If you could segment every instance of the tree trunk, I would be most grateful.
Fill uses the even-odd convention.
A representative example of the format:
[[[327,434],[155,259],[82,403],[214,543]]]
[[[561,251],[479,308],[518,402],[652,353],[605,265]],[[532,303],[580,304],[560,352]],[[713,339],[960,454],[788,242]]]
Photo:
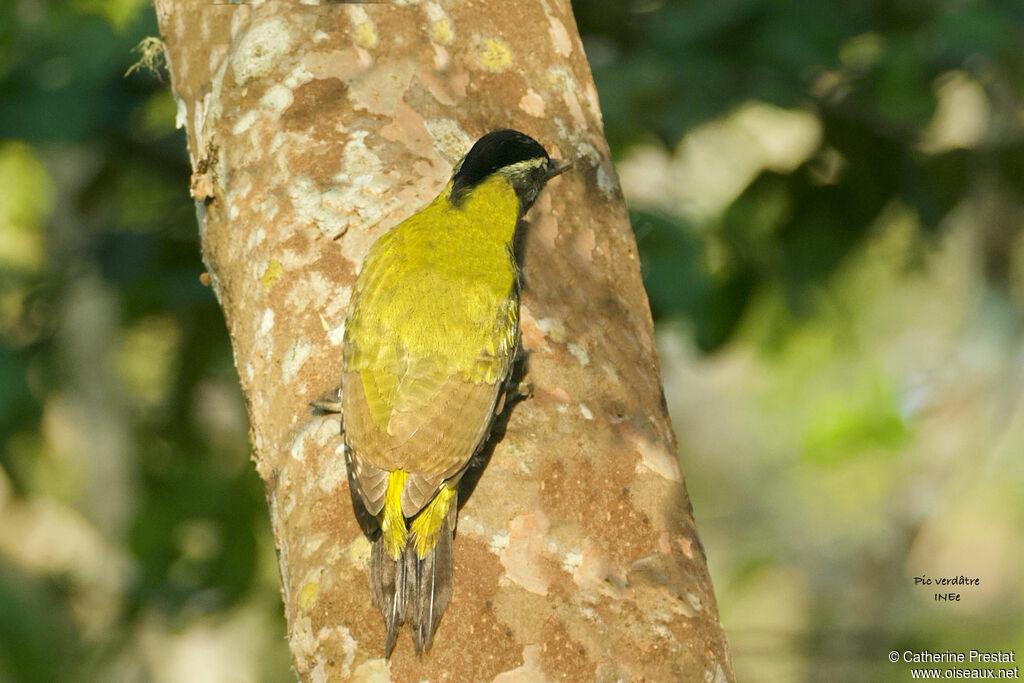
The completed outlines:
[[[473,3],[449,1],[366,4],[271,2],[236,5],[205,0],[154,0],[182,123],[187,127],[204,261],[226,319],[250,418],[254,460],[267,492],[295,670],[303,680],[364,678],[385,670],[395,679],[516,680],[569,679],[731,680],[732,673],[712,587],[676,457],[676,445],[662,396],[651,319],[630,224],[603,134],[597,96],[568,0]],[[339,385],[343,326],[354,276],[372,240],[430,201],[445,184],[457,160],[483,132],[501,127],[517,128],[541,142],[554,157],[574,161],[574,169],[550,183],[528,216],[521,252],[525,279],[521,323],[533,395],[513,408],[505,431],[459,515],[455,544],[455,593],[428,655],[416,658],[409,635],[402,633],[390,660],[383,660],[384,627],[367,588],[368,544],[352,511],[337,416],[314,416],[308,404]]]

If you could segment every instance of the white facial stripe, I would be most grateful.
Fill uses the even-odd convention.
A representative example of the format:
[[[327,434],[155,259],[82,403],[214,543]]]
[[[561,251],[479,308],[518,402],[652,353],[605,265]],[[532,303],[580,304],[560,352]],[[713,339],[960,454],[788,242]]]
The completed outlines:
[[[535,168],[541,167],[547,164],[548,160],[542,157],[535,158],[522,161],[500,168],[497,172],[502,174],[511,176],[518,175]]]

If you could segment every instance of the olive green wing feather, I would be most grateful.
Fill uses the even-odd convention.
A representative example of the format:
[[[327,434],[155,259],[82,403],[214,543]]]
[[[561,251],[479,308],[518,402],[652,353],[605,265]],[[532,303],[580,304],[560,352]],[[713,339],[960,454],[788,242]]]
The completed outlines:
[[[370,415],[367,386],[373,387],[374,372],[347,372],[343,379],[345,389],[343,401],[346,418],[346,440],[354,452],[353,459],[357,480],[369,510],[376,515],[382,505],[387,482],[387,472],[394,469],[403,469],[410,473],[402,493],[403,514],[410,517],[432,498],[441,482],[454,476],[465,466],[487,433],[502,384],[472,383],[450,375],[430,394],[423,393],[423,402],[404,402],[402,408],[391,410],[386,430],[381,430]]]

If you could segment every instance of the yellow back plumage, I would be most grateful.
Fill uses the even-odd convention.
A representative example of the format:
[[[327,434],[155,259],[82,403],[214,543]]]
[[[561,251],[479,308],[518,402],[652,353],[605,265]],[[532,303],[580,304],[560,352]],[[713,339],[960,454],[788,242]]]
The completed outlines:
[[[385,430],[393,410],[409,410],[429,400],[449,377],[472,383],[495,384],[504,377],[515,349],[518,313],[517,272],[510,246],[517,218],[518,200],[511,186],[502,177],[487,178],[457,209],[448,203],[448,188],[426,208],[398,225],[372,245],[354,289],[352,311],[346,326],[345,370],[360,372],[370,413],[378,429]]]

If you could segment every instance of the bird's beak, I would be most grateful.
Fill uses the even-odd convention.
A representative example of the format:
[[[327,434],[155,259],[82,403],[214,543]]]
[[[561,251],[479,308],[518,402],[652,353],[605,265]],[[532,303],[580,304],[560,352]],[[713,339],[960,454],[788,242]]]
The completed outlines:
[[[545,180],[549,180],[554,177],[559,175],[572,168],[573,164],[572,162],[566,162],[552,158],[549,163],[549,170]]]

